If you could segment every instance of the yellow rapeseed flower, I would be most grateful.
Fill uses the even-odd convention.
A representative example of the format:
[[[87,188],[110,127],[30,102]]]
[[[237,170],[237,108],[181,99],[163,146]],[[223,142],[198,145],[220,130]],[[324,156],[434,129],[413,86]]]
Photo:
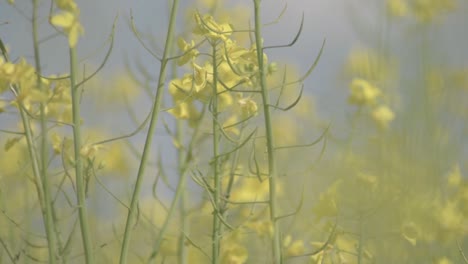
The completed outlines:
[[[196,93],[198,93],[202,91],[205,87],[207,83],[207,72],[206,68],[200,66],[194,63],[193,64],[193,85]]]
[[[410,3],[412,12],[418,21],[422,23],[429,23],[434,21],[440,18],[440,16],[456,9],[456,0],[411,0]]]
[[[199,54],[198,50],[194,48],[195,44],[193,40],[189,43],[188,43],[182,38],[178,38],[177,43],[179,48],[184,54],[178,59],[177,63],[180,67],[181,66],[192,60],[197,57],[198,53]]]
[[[381,93],[379,89],[373,85],[369,81],[360,78],[356,78],[351,81],[350,90],[351,92],[349,98],[349,103],[357,105],[370,105],[374,104],[376,99]]]
[[[240,108],[242,119],[245,119],[250,117],[256,115],[258,111],[258,107],[256,102],[252,99],[248,97],[246,98],[240,98],[237,102]]]
[[[458,186],[462,183],[463,179],[460,168],[461,167],[457,164],[456,164],[449,173],[447,177],[447,181],[448,185],[454,187]]]
[[[291,236],[289,235],[284,239],[283,244],[287,256],[297,256],[303,254],[304,254],[305,250],[304,241],[302,240],[297,240],[293,241]]]
[[[452,264],[453,262],[449,259],[446,257],[441,257],[443,258],[439,258],[435,263],[436,264]]]
[[[172,109],[168,110],[168,112],[178,119],[188,119],[192,120],[198,118],[200,114],[193,103],[193,102],[189,101],[191,102],[180,102],[175,105]]]
[[[78,41],[79,36],[83,34],[84,30],[78,19],[79,13],[78,11],[74,12],[67,11],[63,11],[51,17],[50,21],[52,25],[63,28],[64,32],[68,35],[69,45],[71,48],[75,47]]]
[[[372,112],[372,117],[375,122],[382,128],[387,128],[389,124],[395,117],[395,116],[392,110],[388,107],[384,105],[382,105],[378,107]]]
[[[202,17],[197,12],[195,15],[196,26],[193,31],[194,34],[201,35],[205,36],[213,40],[226,40],[229,35],[231,35],[233,29],[230,24],[226,23],[218,24],[211,15],[206,15]]]
[[[59,9],[71,12],[76,12],[78,9],[78,7],[74,0],[55,0],[55,3]]]
[[[407,15],[409,11],[409,9],[408,4],[406,0],[387,0],[387,11],[389,14],[390,15],[396,17],[402,17]]]

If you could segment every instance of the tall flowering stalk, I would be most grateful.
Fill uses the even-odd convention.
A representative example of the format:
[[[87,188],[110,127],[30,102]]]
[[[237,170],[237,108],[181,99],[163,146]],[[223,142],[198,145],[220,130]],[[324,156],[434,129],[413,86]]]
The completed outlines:
[[[79,16],[80,12],[76,3],[72,0],[66,0],[58,1],[54,1],[60,12],[51,17],[50,21],[52,25],[62,29],[68,38],[69,49],[70,77],[71,102],[72,111],[74,158],[76,189],[77,203],[82,240],[85,253],[85,259],[86,263],[90,264],[94,263],[94,256],[93,247],[89,222],[88,211],[86,203],[85,185],[83,164],[82,149],[81,115],[80,100],[80,88],[77,84],[76,78],[77,76],[77,54],[76,47],[79,37],[84,31],[79,21]]]
[[[277,180],[276,155],[275,157],[274,141],[272,125],[272,120],[270,110],[270,101],[269,92],[266,86],[266,74],[264,65],[264,61],[262,31],[262,27],[260,15],[260,0],[254,0],[255,30],[255,40],[258,64],[260,86],[263,106],[263,110],[266,134],[268,161],[269,189],[270,215],[270,219],[272,223],[273,229],[272,252],[273,250],[273,262],[276,264],[282,263],[281,248],[281,235],[278,220],[278,205],[276,191]]]
[[[132,229],[136,220],[136,214],[138,202],[141,190],[141,186],[143,182],[144,174],[148,159],[160,110],[164,91],[163,90],[166,79],[166,74],[168,59],[170,55],[170,50],[173,43],[173,38],[175,27],[176,16],[178,8],[179,2],[178,0],[174,0],[172,4],[169,23],[163,55],[161,59],[161,63],[160,68],[155,99],[152,110],[151,118],[139,167],[136,181],[132,196],[131,202],[128,213],[120,256],[120,264],[127,263],[127,259],[128,251]]]
[[[178,119],[186,119],[192,127],[199,121],[200,114],[197,107],[198,103],[207,104],[210,112],[212,157],[210,161],[211,176],[208,182],[203,176],[196,178],[196,182],[206,189],[213,210],[211,240],[211,263],[217,263],[229,261],[238,261],[247,259],[247,250],[238,242],[239,236],[229,234],[227,229],[232,229],[226,218],[230,196],[236,176],[234,176],[241,148],[251,140],[256,130],[244,137],[237,127],[242,126],[241,131],[245,130],[247,121],[257,114],[257,105],[252,96],[261,92],[258,88],[258,73],[259,65],[255,45],[248,49],[242,48],[231,38],[231,34],[235,31],[229,23],[217,23],[211,15],[202,15],[195,13],[196,26],[192,33],[202,36],[203,40],[198,44],[178,39],[179,48],[185,53],[178,58],[179,66],[191,62],[192,74],[186,74],[181,78],[172,80],[168,86],[175,105],[168,111]],[[203,66],[198,65],[194,60],[201,54],[211,57]],[[197,50],[205,41],[209,42],[210,53],[202,53]],[[227,142],[233,143],[235,147],[225,152],[224,148],[231,145]],[[232,163],[227,163],[228,159],[232,159]],[[225,178],[226,171],[230,178]],[[257,202],[251,201],[252,205]]]
[[[212,264],[219,263],[219,257],[221,237],[221,224],[219,216],[220,203],[221,191],[221,177],[219,167],[220,166],[218,157],[219,151],[219,139],[218,114],[218,93],[217,89],[218,85],[217,53],[216,51],[217,49],[216,43],[212,43],[212,48],[213,70],[213,76],[211,104],[212,119],[213,143],[213,172],[214,180],[213,201],[214,205],[212,233]]]
[[[42,209],[45,215],[45,223],[48,242],[49,259],[49,263],[55,264],[58,253],[56,249],[56,234],[53,234],[53,230],[55,226],[53,215],[53,205],[51,198],[50,182],[48,172],[48,150],[47,131],[48,131],[45,113],[46,107],[46,102],[40,102],[40,120],[41,132],[40,157],[40,173],[42,182],[43,194],[43,203],[44,207]],[[38,13],[38,0],[33,0],[33,10],[32,27],[34,51],[35,67],[37,74],[37,87],[43,94],[47,94],[47,87],[43,83],[41,75],[42,74],[39,48],[38,33],[38,21],[37,17]]]

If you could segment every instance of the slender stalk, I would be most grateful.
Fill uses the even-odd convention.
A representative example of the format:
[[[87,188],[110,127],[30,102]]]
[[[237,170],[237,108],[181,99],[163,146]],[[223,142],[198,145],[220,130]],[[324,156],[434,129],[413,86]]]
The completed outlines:
[[[230,172],[230,176],[226,190],[225,194],[224,195],[227,200],[229,200],[234,182],[236,176],[235,174],[238,163],[240,156],[240,149],[238,149],[234,154],[234,156],[232,160]],[[244,130],[246,126],[244,122],[240,131],[239,138],[239,142],[243,142]],[[222,215],[224,219],[225,217],[226,209],[228,202],[229,201],[225,201],[223,204],[223,213]]]
[[[214,203],[213,222],[212,229],[212,263],[215,264],[219,263],[220,241],[221,236],[220,231],[220,221],[217,210],[219,210],[220,206],[221,182],[219,170],[218,149],[219,149],[218,142],[219,137],[218,118],[218,107],[217,84],[217,77],[216,42],[212,46],[213,81],[212,88],[212,97],[211,102],[213,119],[212,117],[213,143],[213,155],[214,159],[213,162],[214,184],[214,191],[213,195]]]
[[[234,183],[236,170],[240,156],[241,149],[239,149],[235,151],[235,152],[231,162],[231,166],[229,174],[229,178],[226,190],[222,195],[226,200],[222,202],[221,209],[221,216],[223,219],[227,219],[228,209],[228,201],[229,201]],[[240,131],[239,138],[239,142],[243,142],[244,128],[246,126],[244,122]],[[220,234],[224,233],[224,225],[220,225]]]
[[[150,260],[154,258],[158,255],[161,244],[163,242],[164,236],[175,212],[180,199],[185,191],[186,173],[185,174],[187,165],[185,164],[189,162],[184,162],[183,154],[181,150],[179,150],[179,172],[180,177],[173,200],[172,201],[166,217],[164,222],[159,233],[154,246],[153,245],[154,250],[153,254],[150,256]],[[178,136],[178,139],[181,139],[181,135],[180,126],[177,132]],[[181,143],[181,141],[178,142]]]
[[[43,216],[44,224],[48,241],[50,244],[49,236],[52,233],[48,229],[47,223],[46,216],[44,197],[39,165],[36,152],[34,143],[32,130],[29,117],[26,112],[23,108],[24,107],[20,101],[20,105],[19,110],[26,137],[28,153],[31,160],[32,168],[35,179],[35,184],[41,210]],[[49,247],[48,252],[51,258],[53,253]]]
[[[41,129],[40,160],[40,174],[42,183],[44,204],[43,208],[45,216],[45,226],[48,243],[49,263],[53,264],[56,263],[56,259],[57,255],[56,250],[56,237],[57,233],[53,234],[53,230],[56,230],[52,212],[53,210],[53,204],[51,201],[51,196],[49,178],[47,171],[48,161],[47,126],[45,112],[46,103],[42,102],[40,104],[40,125]],[[38,6],[38,0],[33,0],[32,19],[32,27],[34,55],[36,72],[37,72],[37,87],[43,92],[47,92],[47,88],[42,85],[41,77],[41,67],[40,54],[38,44],[39,43],[38,36],[37,20]]]
[[[184,128],[185,120],[180,119],[176,119],[176,141],[180,145],[176,146],[177,152],[177,165],[179,177],[179,182],[180,188],[178,185],[176,192],[175,199],[179,199],[179,212],[180,232],[178,240],[178,245],[177,258],[179,264],[185,264],[187,261],[187,248],[185,245],[185,236],[187,229],[188,225],[188,221],[186,209],[186,171],[190,162],[191,148],[199,130],[199,125],[197,125],[196,129],[193,134],[193,138],[185,155],[182,145],[184,141]],[[172,62],[172,79],[177,78],[177,64]],[[170,54],[174,55],[174,46],[171,46]],[[166,220],[167,222],[169,219],[169,214]],[[180,198],[177,198],[179,194]]]
[[[163,96],[163,89],[166,79],[166,74],[168,58],[170,54],[170,50],[173,43],[173,37],[177,11],[179,3],[179,0],[173,0],[170,18],[163,55],[160,68],[159,77],[154,104],[153,105],[152,114],[139,167],[136,180],[135,187],[133,191],[132,198],[128,213],[122,245],[120,255],[120,264],[127,263],[128,250],[131,234],[136,218],[137,207],[145,170],[156,126],[158,120],[159,112]]]
[[[263,54],[262,33],[262,26],[260,16],[260,0],[254,0],[255,28],[255,36],[257,57],[259,68],[260,83],[263,106],[264,118],[266,133],[269,175],[269,190],[270,212],[270,220],[272,221],[273,229],[273,238],[272,242],[273,258],[273,263],[278,264],[282,263],[281,250],[280,231],[277,216],[277,209],[276,180],[277,176],[276,161],[274,146],[274,141],[272,127],[272,123],[270,111],[270,102],[269,93],[266,86],[266,79]]]
[[[77,199],[82,240],[85,253],[85,260],[87,264],[94,263],[94,258],[92,250],[92,246],[88,221],[88,216],[86,202],[84,181],[83,174],[83,165],[80,152],[82,144],[81,143],[81,127],[80,104],[80,96],[78,87],[76,87],[76,71],[77,67],[76,48],[70,48],[70,80],[72,103],[73,133],[75,164],[75,170]]]
[[[185,178],[185,173],[189,160],[185,161],[185,155],[180,147],[178,150],[178,164],[180,179],[180,181],[184,180],[184,184],[181,188],[181,194],[179,205],[180,230],[181,230],[179,237],[178,244],[178,264],[185,264],[187,261],[187,253],[185,243],[185,234],[187,230],[188,225],[188,221],[186,213],[186,189],[185,187],[186,183]],[[183,120],[177,119],[176,124],[176,138],[180,145],[183,141],[183,134],[184,124]],[[190,156],[190,153],[185,154]]]

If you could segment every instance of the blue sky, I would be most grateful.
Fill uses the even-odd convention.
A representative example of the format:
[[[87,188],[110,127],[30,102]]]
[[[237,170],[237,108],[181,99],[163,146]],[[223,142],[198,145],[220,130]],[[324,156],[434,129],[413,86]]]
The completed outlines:
[[[315,96],[319,113],[325,120],[340,121],[344,113],[337,113],[335,109],[346,101],[347,84],[340,75],[349,52],[355,47],[371,47],[376,35],[371,31],[379,32],[385,19],[382,13],[384,0],[270,0],[262,2],[262,14],[264,22],[273,21],[287,3],[287,9],[279,23],[265,28],[264,33],[265,45],[288,43],[295,36],[303,13],[305,17],[302,35],[294,47],[268,51],[270,60],[291,62],[305,71],[312,62],[320,48],[323,38],[327,40],[323,56],[316,69],[305,82],[305,92]],[[101,62],[106,50],[105,42],[109,36],[115,17],[118,15],[114,48],[110,59],[103,72],[108,75],[123,69],[125,56],[142,60],[149,71],[157,74],[159,63],[150,58],[134,37],[128,25],[131,10],[139,30],[154,37],[162,46],[166,32],[169,6],[167,0],[149,1],[111,0],[81,1],[77,1],[81,11],[81,21],[85,29],[85,35],[80,39],[78,49],[80,59],[86,59],[89,71]],[[465,30],[468,23],[468,2],[459,0],[459,9],[445,19],[443,24],[437,25],[426,32],[432,48],[438,52],[430,55],[445,64],[466,67],[468,60],[468,35]],[[0,1],[0,37],[10,48],[12,59],[23,55],[32,63],[31,25],[27,18],[31,12],[31,1],[16,0],[16,8],[11,7],[4,1]],[[405,22],[393,23],[388,39],[397,56],[402,59],[401,64],[403,74],[411,75],[414,69],[410,68],[413,52],[418,49],[417,39],[413,36],[411,23]],[[68,64],[68,50],[66,40],[62,35],[41,45],[43,68],[46,74],[67,72]],[[43,38],[53,33],[47,23],[47,16],[51,1],[41,1],[40,34]],[[182,1],[178,16],[180,30],[188,6],[192,7],[198,1],[192,0]],[[241,5],[253,7],[252,0],[225,0],[229,6]]]

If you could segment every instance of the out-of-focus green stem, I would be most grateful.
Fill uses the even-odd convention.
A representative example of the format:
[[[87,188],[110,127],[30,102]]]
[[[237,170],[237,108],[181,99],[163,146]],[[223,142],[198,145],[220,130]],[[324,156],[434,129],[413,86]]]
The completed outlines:
[[[218,107],[217,84],[217,63],[216,42],[212,46],[213,81],[212,86],[213,91],[212,92],[211,107],[212,113],[213,149],[213,161],[214,187],[213,199],[214,205],[213,219],[212,232],[212,263],[215,264],[219,263],[220,241],[221,237],[220,230],[220,221],[218,213],[220,206],[221,185],[221,181],[219,172],[218,155],[218,142],[219,138],[218,117]]]
[[[188,161],[184,161],[184,157],[183,153],[181,149],[179,149],[179,157],[178,161],[179,165],[179,172],[180,178],[176,188],[176,192],[172,201],[165,220],[163,224],[156,240],[155,244],[153,248],[154,252],[150,257],[150,260],[154,258],[158,255],[161,244],[163,241],[168,227],[175,212],[180,199],[182,198],[185,191],[186,173],[186,169]],[[177,139],[180,145],[182,142],[182,137],[182,133],[181,128],[178,124]],[[180,120],[178,120],[179,125]]]
[[[139,167],[136,181],[132,196],[131,202],[128,213],[125,230],[120,255],[120,264],[127,263],[127,259],[128,251],[132,229],[135,223],[137,207],[145,170],[154,135],[155,130],[158,119],[161,104],[163,96],[163,88],[165,84],[168,58],[170,54],[170,50],[173,44],[173,39],[176,17],[179,1],[180,0],[173,0],[166,39],[163,55],[161,62],[158,82],[155,99],[152,110],[152,114]]]
[[[185,243],[185,232],[187,231],[188,223],[186,208],[186,187],[185,189],[186,182],[185,177],[186,179],[185,173],[189,160],[186,160],[184,153],[180,147],[178,150],[178,169],[180,177],[180,181],[184,180],[183,181],[183,186],[181,186],[181,194],[179,205],[179,210],[180,228],[181,232],[179,236],[178,245],[178,264],[185,264],[187,261],[187,253]],[[184,123],[182,119],[177,119],[176,124],[176,138],[178,143],[183,145],[183,135]],[[185,155],[191,155],[189,152]]]
[[[44,102],[40,102],[40,120],[41,134],[40,138],[41,142],[40,147],[40,173],[42,184],[44,201],[42,210],[44,211],[45,219],[44,218],[46,232],[48,243],[49,263],[53,264],[56,263],[56,259],[57,255],[56,250],[56,239],[53,231],[56,228],[54,224],[52,210],[53,203],[51,201],[51,196],[49,178],[47,173],[48,161],[47,129],[45,110],[46,106]],[[32,31],[35,66],[37,74],[37,88],[46,93],[46,88],[42,85],[41,76],[41,64],[38,43],[39,43],[38,36],[37,14],[38,10],[38,0],[33,0],[32,19]]]
[[[79,216],[83,247],[85,252],[85,260],[87,264],[94,263],[93,248],[90,235],[86,202],[84,181],[83,174],[83,166],[81,154],[80,154],[82,145],[81,142],[81,126],[80,103],[80,98],[79,89],[76,85],[76,73],[77,67],[76,48],[72,47],[69,52],[70,54],[70,80],[72,103],[73,133],[75,164],[77,200]]]
[[[226,190],[225,194],[224,194],[226,199],[229,200],[234,183],[235,179],[235,174],[238,163],[240,156],[240,149],[238,149],[234,154],[234,156],[232,160],[230,172],[229,176],[230,176]],[[240,131],[239,138],[239,142],[242,142],[243,140],[245,124],[243,123]],[[223,202],[223,213],[222,215],[224,219],[225,213],[226,213],[225,208],[227,205],[228,201]]]
[[[257,57],[259,68],[260,85],[263,105],[264,119],[266,132],[267,150],[268,154],[269,188],[270,219],[272,221],[273,229],[272,252],[273,250],[273,263],[278,264],[282,263],[280,234],[279,225],[277,217],[277,209],[276,180],[277,176],[276,161],[274,145],[274,140],[272,128],[272,123],[270,111],[270,102],[269,93],[266,84],[266,78],[263,53],[262,32],[262,26],[260,16],[260,0],[254,0],[255,28],[255,36]]]

